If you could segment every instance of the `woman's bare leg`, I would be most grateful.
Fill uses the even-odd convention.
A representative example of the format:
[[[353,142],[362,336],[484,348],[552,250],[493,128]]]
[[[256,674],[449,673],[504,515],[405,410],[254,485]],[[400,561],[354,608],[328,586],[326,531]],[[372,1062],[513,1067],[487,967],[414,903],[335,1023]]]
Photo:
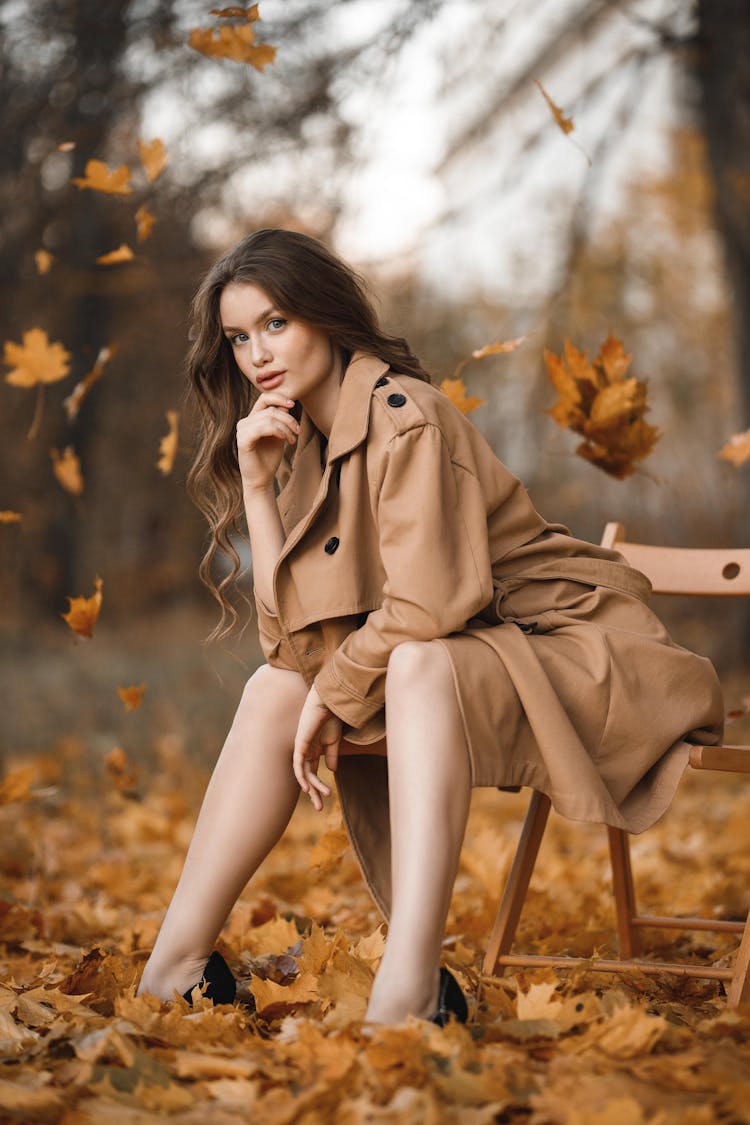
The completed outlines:
[[[180,994],[198,982],[219,932],[245,885],[283,833],[301,792],[292,770],[292,751],[298,718],[308,691],[300,674],[263,666],[249,680],[208,786],[180,878],[137,992],[148,992],[165,999],[172,999],[175,988]]]
[[[372,989],[366,1019],[373,1022],[394,1022],[411,1015],[430,1016],[437,1006],[440,952],[469,809],[471,790],[469,759],[449,656],[439,642],[408,642],[396,647],[390,658],[386,682],[387,742],[392,851],[392,910],[384,955]]]

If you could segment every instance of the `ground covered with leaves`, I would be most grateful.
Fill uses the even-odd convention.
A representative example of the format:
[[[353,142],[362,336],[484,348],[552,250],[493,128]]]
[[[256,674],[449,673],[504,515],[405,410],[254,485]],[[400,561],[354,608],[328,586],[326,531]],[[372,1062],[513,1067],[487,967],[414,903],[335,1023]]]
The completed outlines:
[[[385,928],[363,885],[334,804],[320,817],[300,803],[285,838],[243,894],[218,944],[241,983],[233,1007],[135,996],[135,988],[179,871],[207,774],[195,766],[176,737],[161,737],[140,769],[122,752],[97,759],[72,737],[47,752],[9,762],[0,793],[0,964],[0,1047],[0,1121],[130,1125],[168,1120],[196,1123],[452,1122],[529,1122],[535,1125],[703,1125],[750,1121],[750,1010],[729,1011],[717,982],[658,977],[624,978],[586,972],[522,971],[491,979],[480,972],[482,955],[526,805],[526,796],[476,790],[444,948],[444,957],[470,997],[470,1023],[441,1029],[415,1018],[390,1028],[362,1025],[367,999],[383,946]],[[740,918],[747,909],[750,880],[750,786],[713,775],[690,775],[662,824],[632,842],[642,907]],[[586,953],[613,949],[605,832],[597,826],[569,824],[553,816],[519,938],[537,951]],[[710,962],[732,955],[732,939],[674,933],[655,939],[654,953]]]

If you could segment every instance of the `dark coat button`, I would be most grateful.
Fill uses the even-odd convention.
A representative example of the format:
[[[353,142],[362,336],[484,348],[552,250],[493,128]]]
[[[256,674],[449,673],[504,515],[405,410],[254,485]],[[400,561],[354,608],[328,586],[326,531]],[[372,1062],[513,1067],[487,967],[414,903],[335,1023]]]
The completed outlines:
[[[395,407],[401,407],[407,402],[406,396],[400,393],[393,393],[388,396],[387,401],[388,405]]]
[[[327,554],[332,555],[338,548],[340,540],[337,536],[333,536],[324,544],[324,549]]]
[[[377,380],[374,386],[377,388],[384,386],[389,382],[388,378],[384,375]]]

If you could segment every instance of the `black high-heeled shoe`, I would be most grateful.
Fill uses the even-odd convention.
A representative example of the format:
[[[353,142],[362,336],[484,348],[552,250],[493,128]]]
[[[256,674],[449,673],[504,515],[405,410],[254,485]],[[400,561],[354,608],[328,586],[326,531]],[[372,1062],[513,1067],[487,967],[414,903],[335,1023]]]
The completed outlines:
[[[444,967],[440,967],[440,981],[437,1010],[427,1019],[443,1028],[452,1014],[459,1023],[466,1023],[468,1015],[468,1006],[463,993],[454,976]]]
[[[225,960],[218,951],[213,951],[208,960],[199,983],[202,993],[215,1004],[227,1003],[232,1004],[236,994],[236,981]],[[191,988],[186,991],[183,996],[192,1007]]]

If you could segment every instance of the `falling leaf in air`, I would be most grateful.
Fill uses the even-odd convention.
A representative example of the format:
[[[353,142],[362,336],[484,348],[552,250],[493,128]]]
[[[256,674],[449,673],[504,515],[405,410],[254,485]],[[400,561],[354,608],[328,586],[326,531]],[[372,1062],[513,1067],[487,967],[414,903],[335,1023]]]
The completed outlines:
[[[476,397],[467,397],[465,385],[462,379],[455,379],[446,378],[441,382],[440,389],[463,414],[467,414],[485,404],[486,401]]]
[[[84,482],[80,462],[72,447],[68,445],[61,455],[55,447],[49,451],[52,459],[54,475],[64,489],[74,495],[81,495],[84,490]]]
[[[720,459],[726,460],[737,467],[750,460],[750,428],[747,431],[732,435],[717,455]]]
[[[81,637],[91,638],[93,634],[93,628],[98,618],[102,603],[102,590],[103,582],[98,575],[95,580],[95,593],[88,598],[83,596],[73,597],[68,597],[69,605],[68,613],[61,615],[73,631]]]
[[[254,29],[251,25],[260,19],[258,4],[245,8],[228,8],[211,12],[221,18],[240,18],[246,22],[235,26],[221,26],[217,28],[195,28],[190,32],[189,46],[195,50],[210,57],[228,58],[234,61],[247,63],[260,70],[275,60],[276,50],[270,44],[257,43]]]
[[[104,265],[112,265],[120,263],[132,261],[135,256],[133,251],[127,244],[123,243],[116,249],[98,257],[96,260],[97,264]]]
[[[533,79],[546,101],[556,123],[564,134],[570,133],[574,128],[574,123],[572,117],[566,117],[563,110],[555,103],[538,80]]]
[[[135,219],[137,231],[137,239],[139,244],[144,242],[149,238],[156,221],[155,217],[146,204],[142,204],[135,213]]]
[[[11,510],[0,510],[0,524],[20,523],[23,517],[21,513]]]
[[[93,159],[87,162],[83,177],[74,177],[71,181],[81,189],[89,189],[107,194],[124,195],[131,194],[133,189],[130,183],[130,170],[127,164],[111,171],[104,162]]]
[[[40,249],[35,252],[34,257],[37,270],[39,275],[44,275],[48,273],[55,259],[54,256],[44,249]]]
[[[69,152],[75,150],[76,146],[76,142],[71,140],[61,142],[61,143],[57,145],[57,151],[64,152]]]
[[[166,413],[169,428],[168,433],[161,438],[159,448],[160,456],[156,464],[158,469],[165,475],[169,474],[172,470],[177,450],[178,436],[178,412],[169,409]]]
[[[7,341],[4,346],[4,363],[13,368],[5,377],[6,381],[14,386],[29,387],[39,384],[53,383],[66,377],[69,372],[71,356],[61,343],[50,343],[45,331],[38,328],[33,328],[23,334],[23,341],[21,345]]]
[[[660,436],[659,431],[643,419],[648,410],[646,383],[632,376],[625,378],[633,357],[625,354],[622,343],[609,334],[593,362],[566,338],[562,357],[545,348],[544,355],[548,376],[558,392],[559,399],[548,412],[560,426],[582,435],[585,439],[576,449],[577,454],[617,479],[623,479],[635,471],[635,463],[649,455]]]
[[[453,379],[458,380],[463,369],[471,362],[475,360],[480,360],[494,355],[503,354],[507,354],[517,349],[524,341],[526,337],[521,337],[515,339],[504,341],[498,341],[475,350],[468,356],[459,362],[453,374]]]
[[[70,423],[76,419],[82,403],[95,383],[102,377],[105,367],[117,351],[117,344],[111,344],[100,349],[93,367],[75,387],[71,394],[62,402]]]
[[[142,701],[146,688],[145,684],[133,685],[126,687],[117,687],[118,695],[124,706],[126,711],[130,712],[138,708]]]
[[[152,142],[138,141],[138,148],[141,162],[149,182],[155,181],[162,173],[168,160],[166,147],[162,139],[156,138]]]

